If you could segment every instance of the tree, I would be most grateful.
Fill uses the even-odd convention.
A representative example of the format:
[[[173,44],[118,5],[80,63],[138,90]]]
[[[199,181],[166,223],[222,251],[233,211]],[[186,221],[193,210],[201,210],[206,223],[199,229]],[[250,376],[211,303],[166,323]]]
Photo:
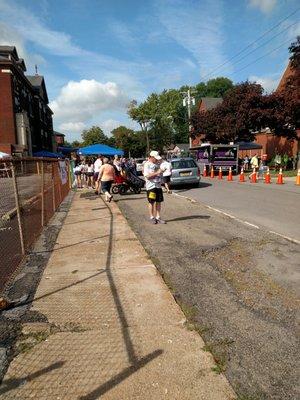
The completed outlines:
[[[127,156],[130,152],[131,151],[132,139],[134,132],[133,130],[128,128],[124,126],[120,126],[112,130],[112,134],[115,141],[115,143],[117,147],[123,149]]]
[[[297,36],[297,38],[295,42],[293,42],[289,48],[290,54],[291,52],[290,59],[292,68],[299,68],[300,66],[300,36]]]
[[[204,134],[206,139],[215,142],[227,143],[231,141],[248,141],[253,140],[255,136],[254,132],[258,130],[263,126],[265,119],[261,112],[261,108],[263,103],[263,89],[260,84],[245,82],[235,86],[227,92],[222,103],[213,109],[205,112],[198,113],[193,114],[192,121],[194,136],[200,134]]]
[[[201,82],[195,86],[196,94],[196,98],[198,102],[203,97],[224,97],[224,96],[229,90],[233,88],[233,82],[229,79],[225,77],[218,77],[205,82],[207,83]]]
[[[73,146],[71,147],[82,147],[82,143],[77,140],[73,141],[71,145]]]
[[[92,126],[90,129],[84,130],[83,131],[81,135],[82,137],[83,143],[82,141],[83,146],[87,146],[100,143],[101,144],[108,144],[109,140],[109,139],[104,133],[100,127],[96,126]]]

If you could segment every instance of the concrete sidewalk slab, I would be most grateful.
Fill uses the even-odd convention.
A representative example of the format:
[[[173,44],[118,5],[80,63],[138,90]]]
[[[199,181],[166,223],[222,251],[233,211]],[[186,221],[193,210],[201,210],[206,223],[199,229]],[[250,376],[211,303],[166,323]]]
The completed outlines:
[[[87,192],[77,192],[49,260],[30,310],[37,318],[37,322],[24,324],[23,335],[19,344],[19,353],[12,362],[0,388],[0,399],[78,400],[109,399],[119,400],[146,399],[181,399],[226,400],[235,399],[235,394],[226,379],[212,371],[214,363],[211,355],[201,349],[205,345],[199,335],[186,329],[184,325],[185,318],[152,262],[116,205],[111,203],[108,208],[99,197]]]

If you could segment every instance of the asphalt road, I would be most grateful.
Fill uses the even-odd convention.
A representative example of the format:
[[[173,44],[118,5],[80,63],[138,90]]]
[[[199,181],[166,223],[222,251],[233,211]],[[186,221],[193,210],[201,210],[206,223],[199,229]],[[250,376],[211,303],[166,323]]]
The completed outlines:
[[[224,180],[220,181],[216,178],[212,179],[208,178],[202,178],[200,188],[188,189],[174,189],[177,193],[194,199],[204,204],[225,212],[238,218],[263,228],[291,238],[300,241],[300,187],[295,185],[294,182],[288,182],[283,185],[277,185],[274,183],[270,185],[266,185],[261,182],[256,184],[252,184],[248,182],[242,183],[237,182],[238,177],[233,178],[237,181],[231,182],[227,182],[224,176]]]
[[[150,225],[147,216],[147,207],[144,192],[140,195],[115,196],[119,206],[160,271],[178,303],[180,304],[189,321],[188,328],[197,330],[205,340],[207,350],[211,351],[221,371],[225,373],[240,399],[271,400],[295,400],[300,394],[297,366],[300,358],[297,336],[297,313],[299,309],[300,259],[300,246],[282,238],[248,226],[207,208],[200,203],[191,201],[171,195],[166,195],[163,210],[163,216],[167,221],[167,225]],[[280,195],[282,189],[267,189],[261,193],[271,193]],[[203,194],[206,188],[198,188],[198,192]],[[237,189],[249,193],[250,188]]]

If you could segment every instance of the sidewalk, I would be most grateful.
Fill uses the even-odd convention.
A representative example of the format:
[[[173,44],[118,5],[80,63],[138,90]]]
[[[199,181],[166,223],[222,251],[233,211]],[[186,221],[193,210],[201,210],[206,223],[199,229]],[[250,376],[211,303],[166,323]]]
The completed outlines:
[[[0,399],[77,400],[109,399],[113,400],[152,399],[180,399],[227,400],[235,398],[233,391],[223,375],[218,375],[210,369],[214,366],[211,354],[202,350],[204,344],[200,336],[184,327],[184,316],[142,246],[115,204],[106,205],[99,197],[87,192],[77,192],[56,243],[35,296],[31,311],[35,313],[39,322],[27,323],[23,326],[24,343],[20,353],[12,362],[0,388]]]

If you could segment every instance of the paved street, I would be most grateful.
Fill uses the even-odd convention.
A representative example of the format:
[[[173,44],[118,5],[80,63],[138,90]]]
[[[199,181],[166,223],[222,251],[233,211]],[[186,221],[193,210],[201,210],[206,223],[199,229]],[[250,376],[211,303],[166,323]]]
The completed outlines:
[[[241,184],[237,181],[239,177],[234,177],[235,182],[227,182],[225,176],[223,181],[219,181],[218,179],[202,178],[199,189],[179,189],[174,191],[179,194],[184,195],[199,201],[205,204],[223,211],[238,218],[264,228],[268,230],[273,231],[300,241],[300,187],[295,185],[290,181],[283,185],[277,185],[274,183],[270,185],[266,185],[261,182],[256,184],[252,184],[248,182]]]
[[[185,312],[192,325],[206,341],[206,349],[214,354],[220,370],[224,370],[225,374],[241,399],[278,400],[294,400],[300,396],[297,369],[297,363],[299,359],[299,349],[297,343],[297,313],[299,308],[300,260],[300,250],[298,245],[280,237],[241,223],[209,209],[201,204],[171,195],[166,195],[163,216],[167,221],[166,225],[151,225],[147,218],[147,206],[144,192],[140,195],[130,195],[119,198],[118,204],[171,289],[175,298]],[[284,194],[282,189],[243,188],[236,188],[246,196],[252,190],[259,194],[259,198],[263,198],[263,193]],[[207,186],[181,194],[199,193],[200,198],[207,191],[214,193],[213,188]],[[229,185],[232,191],[236,184]],[[222,191],[217,188],[220,197]],[[219,184],[225,187],[226,182]]]

